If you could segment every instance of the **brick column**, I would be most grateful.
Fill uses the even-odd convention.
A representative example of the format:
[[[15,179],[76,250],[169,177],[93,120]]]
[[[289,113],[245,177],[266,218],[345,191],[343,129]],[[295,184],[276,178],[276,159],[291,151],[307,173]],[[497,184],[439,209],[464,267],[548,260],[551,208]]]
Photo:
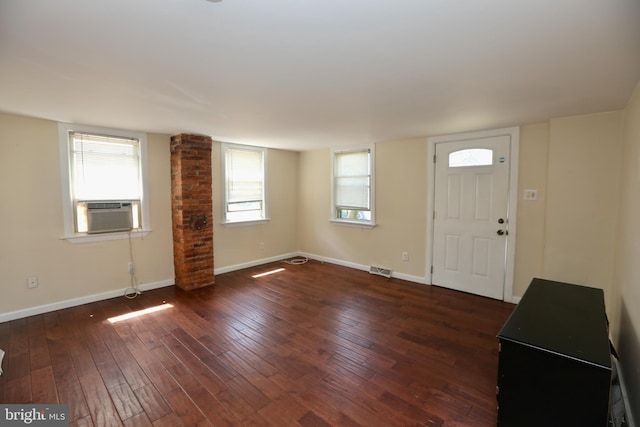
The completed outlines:
[[[215,283],[214,270],[213,237],[211,153],[212,141],[210,137],[198,135],[180,134],[171,137],[171,174],[174,263],[176,286],[186,290],[195,289]]]

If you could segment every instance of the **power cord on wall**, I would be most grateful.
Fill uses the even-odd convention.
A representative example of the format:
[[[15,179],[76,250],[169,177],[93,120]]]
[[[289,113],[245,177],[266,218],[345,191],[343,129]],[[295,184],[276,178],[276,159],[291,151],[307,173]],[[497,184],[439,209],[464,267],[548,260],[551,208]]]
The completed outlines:
[[[139,283],[135,275],[135,265],[133,257],[132,238],[130,230],[128,234],[129,248],[129,269],[128,269],[130,277],[130,287],[124,290],[124,296],[129,299],[133,299],[142,293],[138,288]]]

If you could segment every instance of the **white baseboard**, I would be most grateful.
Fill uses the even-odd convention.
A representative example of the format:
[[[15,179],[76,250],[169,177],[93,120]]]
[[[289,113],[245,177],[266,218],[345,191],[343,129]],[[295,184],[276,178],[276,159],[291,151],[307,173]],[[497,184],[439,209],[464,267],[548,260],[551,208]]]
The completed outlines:
[[[273,262],[281,261],[287,259],[295,257],[301,255],[297,251],[296,253],[292,253],[280,255],[272,257],[260,259],[248,262],[215,269],[214,270],[214,275],[222,274],[243,269],[261,265]]]
[[[71,307],[94,302],[124,295],[125,289],[120,289],[73,299],[61,301],[6,313],[0,313],[0,323]],[[301,252],[295,252],[233,265],[219,268],[214,270],[215,275],[221,274],[283,260],[295,257],[304,256],[311,259],[365,271],[369,271],[370,266],[354,263],[347,261]],[[153,283],[142,284],[138,286],[139,290],[144,291],[174,285],[175,279],[172,278]],[[420,284],[429,284],[426,277],[415,276],[396,272],[392,272],[392,277]]]
[[[5,313],[0,313],[0,323],[67,308],[80,305],[108,299],[124,295],[125,289],[110,291],[62,301]],[[291,258],[300,254],[298,253],[291,253],[269,258],[261,259],[245,263],[220,268],[214,270],[214,274],[221,274],[242,269]],[[175,277],[157,282],[137,285],[140,291],[144,291],[175,285]]]
[[[125,294],[125,289],[115,290],[57,302],[52,303],[6,313],[0,313],[0,323],[40,314],[89,303],[121,296]],[[150,290],[164,287],[174,285],[175,282],[174,277],[157,282],[149,283],[138,285],[138,290],[143,291]]]
[[[330,258],[308,253],[302,252],[297,255],[304,256],[308,258],[320,261],[334,264],[359,270],[365,271],[369,271],[370,267],[371,266],[354,263],[333,258]],[[428,284],[426,277],[422,277],[410,275],[405,274],[392,271],[392,277],[395,278],[421,284]]]
[[[213,271],[217,275],[260,265],[284,260],[295,257],[305,257],[318,261],[330,263],[355,269],[365,271],[369,271],[370,266],[350,262],[338,259],[321,256],[314,254],[302,252],[294,252],[273,257],[256,260],[248,262],[220,268]],[[404,274],[402,273],[392,272],[392,277],[420,284],[427,284],[426,278]]]

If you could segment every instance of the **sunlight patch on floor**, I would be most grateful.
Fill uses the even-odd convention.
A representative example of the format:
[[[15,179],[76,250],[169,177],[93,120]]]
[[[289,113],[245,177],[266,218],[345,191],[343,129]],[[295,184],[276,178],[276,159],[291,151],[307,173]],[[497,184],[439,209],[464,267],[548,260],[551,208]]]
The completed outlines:
[[[285,268],[279,268],[273,270],[258,274],[252,276],[252,278],[257,278],[269,275],[278,273],[285,270]]]
[[[173,305],[168,303],[163,304],[159,305],[140,310],[113,317],[107,319],[110,323],[114,323],[126,320],[145,315],[151,313],[161,311],[173,307]]]

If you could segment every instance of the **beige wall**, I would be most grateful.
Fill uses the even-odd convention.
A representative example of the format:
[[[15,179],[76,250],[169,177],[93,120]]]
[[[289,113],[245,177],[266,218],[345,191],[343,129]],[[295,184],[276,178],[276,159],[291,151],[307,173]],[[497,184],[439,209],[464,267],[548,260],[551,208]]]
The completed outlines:
[[[285,255],[297,253],[298,249],[297,233],[298,215],[298,168],[299,152],[271,149],[267,150],[266,189],[268,200],[268,215],[270,220],[264,224],[246,225],[221,225],[223,216],[222,195],[224,190],[221,168],[221,144],[215,141],[212,148],[213,193],[214,213],[214,247],[215,269],[218,273],[248,265],[256,264]],[[260,243],[264,243],[264,249],[260,249]]]
[[[613,257],[617,219],[619,174],[622,156],[622,126],[624,113],[614,112],[554,119],[548,122],[520,127],[520,140],[517,239],[513,295],[522,296],[532,278],[538,277],[604,288],[609,304],[613,270]],[[300,153],[299,246],[303,252],[357,266],[377,265],[390,268],[401,277],[419,281],[426,277],[426,201],[428,178],[427,139],[414,139],[376,144],[376,191],[377,227],[370,229],[340,225],[329,222],[331,204],[330,153],[329,149]],[[538,200],[522,201],[523,189],[538,190]],[[410,262],[401,261],[401,251],[410,251]]]
[[[625,112],[624,135],[624,150],[621,182],[619,189],[621,202],[617,238],[612,298],[611,304],[614,313],[610,315],[613,336],[621,357],[623,373],[636,423],[640,422],[640,254],[640,84],[639,82]]]
[[[377,226],[371,229],[338,225],[329,221],[331,204],[330,153],[328,149],[300,153],[268,149],[267,189],[269,197],[269,223],[249,226],[222,226],[220,143],[213,144],[215,265],[217,273],[278,258],[299,251],[356,266],[380,265],[410,280],[423,281],[427,272],[426,248],[427,140],[423,138],[376,144],[376,182]],[[617,191],[622,155],[623,112],[554,119],[549,122],[521,127],[520,143],[519,197],[524,189],[538,189],[538,200],[534,202],[519,201],[514,296],[521,296],[533,276],[603,287],[610,301],[618,199]],[[6,115],[0,115],[5,154],[2,158],[3,207],[0,216],[3,224],[13,224],[0,248],[3,281],[16,297],[0,304],[0,313],[116,290],[127,286],[128,241],[73,245],[59,239],[62,232],[60,175],[56,122]],[[170,225],[169,136],[149,135],[149,146],[153,232],[143,240],[134,240],[133,245],[139,279],[146,284],[173,278]],[[38,276],[42,286],[32,291],[26,288],[27,276]],[[42,206],[50,206],[50,214],[41,216]],[[409,261],[402,261],[402,251],[409,252]]]
[[[547,190],[547,166],[549,150],[549,123],[544,123],[521,127],[520,134],[518,186],[517,235],[513,292],[513,296],[522,296],[533,278],[543,276],[543,264]],[[537,201],[525,201],[521,199],[524,189],[537,191]]]
[[[0,316],[36,307],[63,304],[73,300],[90,300],[100,296],[117,294],[131,284],[127,266],[129,259],[129,241],[125,240],[75,244],[60,239],[63,233],[62,201],[57,122],[6,114],[0,114],[0,140],[4,149],[0,161],[0,222],[3,226],[3,239],[0,245],[0,285],[6,298],[0,299]],[[260,225],[230,227],[220,225],[221,211],[222,174],[220,166],[220,143],[214,142],[212,151],[213,169],[215,270],[219,272],[245,265],[259,263],[298,251],[297,229],[298,213],[298,152],[268,149],[267,183],[270,222]],[[149,287],[174,283],[171,218],[170,169],[170,135],[148,134],[148,166],[152,232],[143,239],[131,239],[137,279]],[[39,288],[29,290],[27,283],[28,276],[38,276]]]
[[[613,280],[620,197],[620,172],[623,161],[623,129],[624,111],[612,112],[553,119],[546,123],[522,127],[520,143],[518,226],[514,295],[522,296],[533,276],[603,288],[610,318],[617,318],[618,303],[613,286]],[[538,189],[538,201],[522,201],[523,189]]]
[[[550,131],[545,238],[545,248],[543,266],[543,276],[550,279],[593,286],[604,289],[606,301],[610,303],[614,255],[618,216],[620,173],[622,162],[622,136],[623,112],[606,113],[555,119],[550,121]]]
[[[304,152],[300,156],[299,241],[301,250],[314,256],[360,266],[374,265],[391,269],[396,273],[416,281],[425,280],[426,246],[427,139],[418,139],[376,144],[376,182],[376,227],[372,228],[346,225],[330,222],[331,190],[331,155],[328,149]],[[403,251],[409,252],[409,261],[402,261]]]
[[[126,289],[130,283],[127,267],[129,259],[129,240],[74,244],[60,238],[63,234],[62,199],[57,123],[49,121],[4,114],[0,114],[0,143],[3,149],[0,158],[0,223],[2,227],[2,242],[0,246],[0,284],[3,296],[0,300],[0,314]],[[161,135],[148,135],[148,159],[149,175],[152,182],[149,189],[152,231],[144,240],[132,239],[132,247],[138,278],[144,285],[173,279],[170,194],[169,138]],[[28,276],[38,276],[39,286],[33,290],[27,287]]]

